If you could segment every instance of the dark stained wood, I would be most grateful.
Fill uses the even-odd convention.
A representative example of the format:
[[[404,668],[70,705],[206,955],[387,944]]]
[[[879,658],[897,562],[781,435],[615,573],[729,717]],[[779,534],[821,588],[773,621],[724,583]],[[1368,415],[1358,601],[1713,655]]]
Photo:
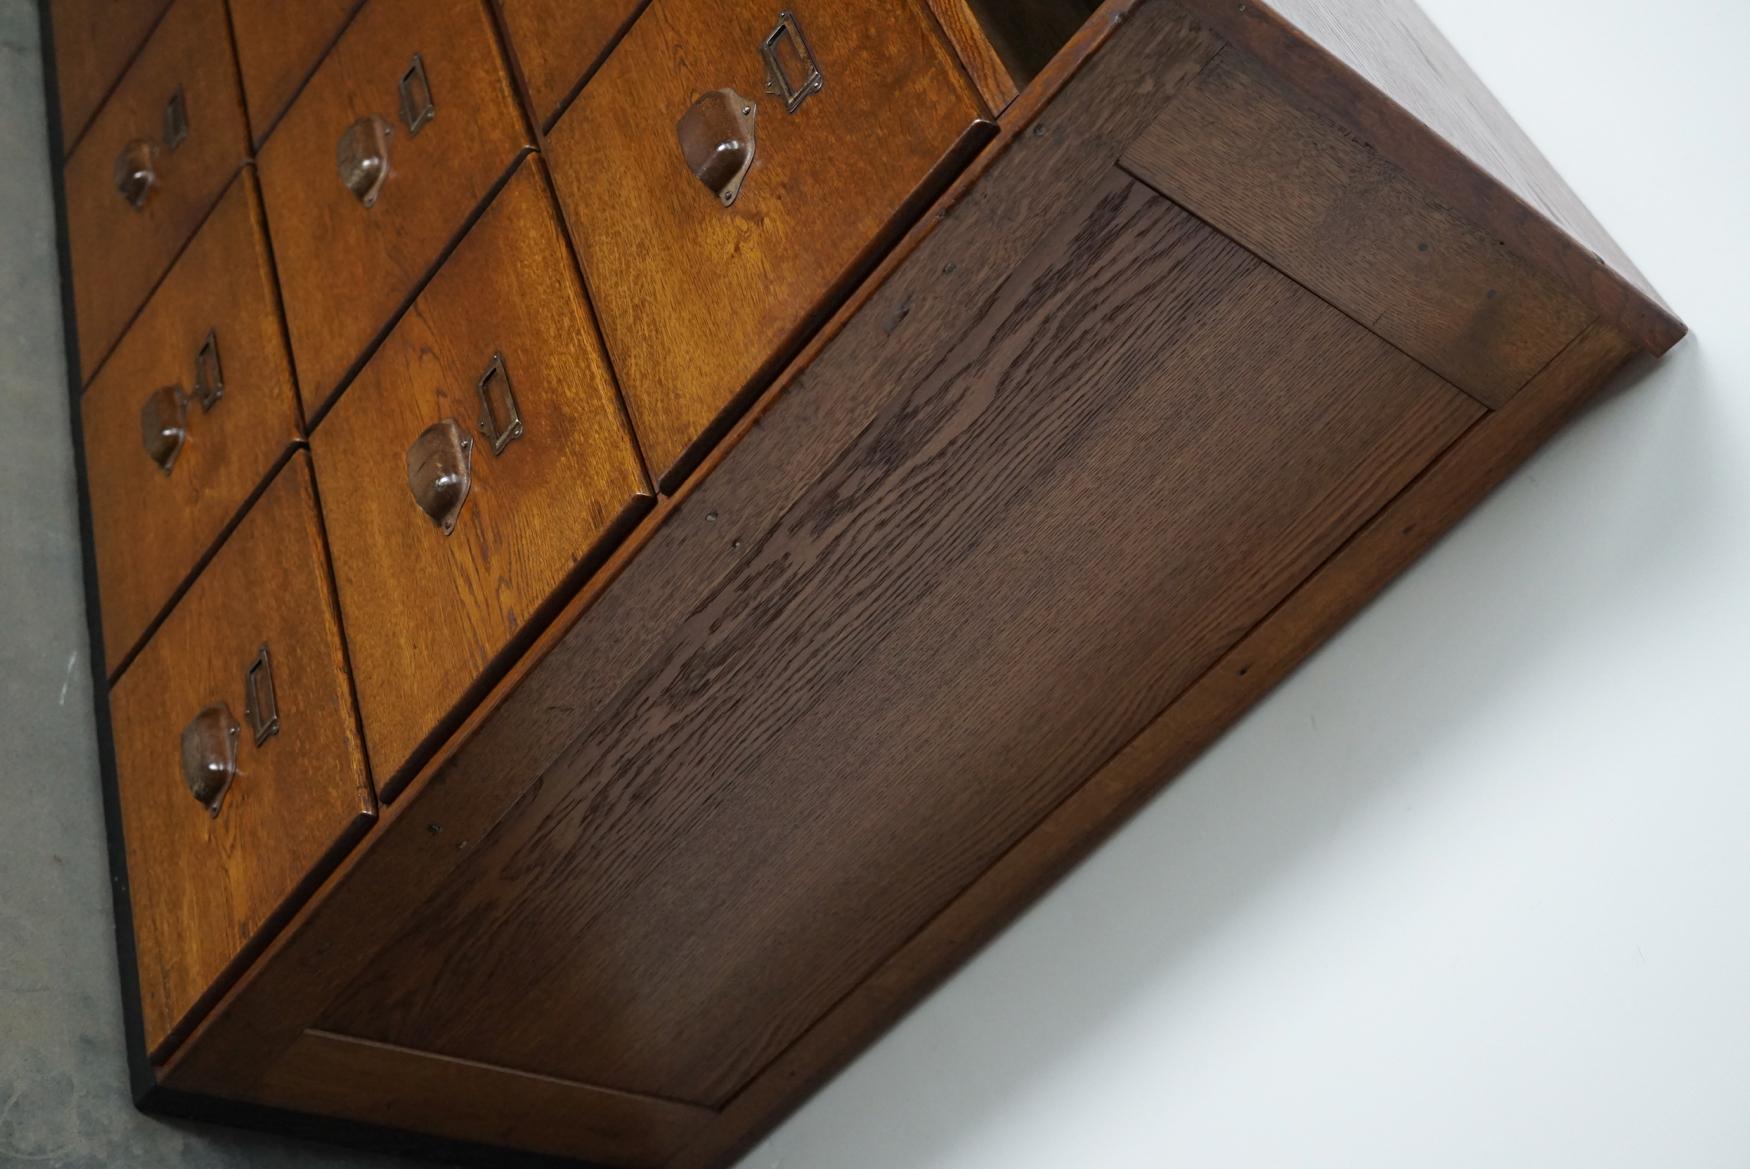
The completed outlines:
[[[1018,86],[968,0],[927,0],[927,5],[983,100],[987,111],[1000,114],[1018,95]]]
[[[362,0],[229,0],[232,24],[244,96],[254,143],[259,147],[358,7]]]
[[[81,405],[106,660],[118,673],[155,620],[302,434],[296,395],[278,313],[278,303],[253,170],[244,168],[84,394]],[[149,393],[172,384],[193,398],[195,356],[210,332],[217,342],[226,391],[211,411],[190,400],[187,438],[168,475],[149,457],[141,440],[141,410]]]
[[[1483,402],[1499,407],[1577,335],[1594,314],[1578,300],[1456,215],[1365,144],[1275,87],[1254,61],[1229,51],[1210,66],[1125,153],[1124,164],[1130,171]]]
[[[1644,348],[1662,354],[1687,331],[1581,201],[1413,0],[1245,0],[1173,0],[1313,100],[1474,224],[1559,281]]]
[[[714,563],[659,583],[636,562],[614,588],[700,596],[609,704],[573,714],[580,736],[541,777],[541,789],[483,844],[323,1022],[325,1029],[704,1105],[721,1105],[1136,732],[1481,412],[1475,403],[1128,176],[1115,171],[1018,268],[943,362],[913,383],[816,380],[796,393],[877,398],[875,420],[770,528],[721,516],[732,572],[713,587]],[[515,985],[520,1009],[506,1016],[491,991]]]
[[[625,634],[601,643],[572,636],[582,618],[604,602],[629,605],[634,598],[610,588],[636,560],[672,568],[701,562],[700,549],[720,550],[723,530],[700,520],[721,505],[755,523],[771,521],[872,416],[868,402],[822,398],[805,414],[771,411],[831,353],[845,354],[839,368],[897,380],[919,376],[970,324],[977,310],[965,288],[992,286],[1040,242],[1064,203],[1107,174],[1126,145],[1221,45],[1177,10],[1157,3],[1132,14],[1136,0],[1110,0],[1005,114],[996,144],[977,158],[732,430],[673,496],[665,497],[429,760],[401,798],[387,808],[369,849],[353,853],[159,1071],[162,1082],[176,1090],[234,1095],[260,1079],[270,1058],[287,1049],[389,940],[378,923],[412,914],[530,789],[532,781],[570,741],[575,711],[610,699],[660,633],[644,606],[685,605],[665,589],[625,611]],[[735,453],[761,461],[769,472],[725,481],[714,472]],[[896,322],[909,322],[904,344],[884,344]],[[941,268],[952,261],[965,283],[940,281]],[[654,547],[662,532],[689,538]],[[671,523],[685,509],[692,522]]]
[[[405,1130],[636,1169],[663,1166],[714,1119],[714,1112],[675,1102],[629,1094],[310,1030],[281,1059],[251,1099],[275,1107],[349,1119]]]
[[[314,436],[313,449],[372,771],[387,800],[405,763],[500,657],[580,570],[599,561],[603,543],[649,505],[650,495],[538,158],[530,157],[513,177],[380,347]],[[455,529],[447,537],[416,505],[407,482],[406,452],[425,428],[450,416],[474,436],[472,485]],[[501,354],[524,422],[523,434],[496,456],[480,428],[476,383],[496,352]]]
[[[916,0],[800,0],[793,7],[828,81],[793,115],[766,92],[759,46],[773,28],[775,11],[756,0],[655,0],[551,131],[548,157],[610,353],[651,471],[667,489],[734,410],[777,371],[871,258],[941,185],[979,131],[981,104],[962,69]],[[675,124],[702,93],[728,86],[757,105],[756,160],[735,204],[725,208],[683,163]]]
[[[306,454],[298,453],[279,475],[112,689],[110,700],[138,958],[141,1004],[148,1048],[161,1057],[311,887],[342,848],[361,834],[376,807],[365,771]],[[238,773],[217,817],[210,817],[185,784],[178,751],[182,729],[205,707],[223,701],[242,729],[237,745]],[[264,643],[269,649],[280,730],[257,746],[245,714],[245,675]]]
[[[670,1169],[710,1169],[730,1163],[941,982],[1110,834],[1435,542],[1566,421],[1635,349],[1608,325],[1589,329],[1506,407],[1485,416],[1201,678],[1031,832],[772,1064],[671,1164]]]
[[[642,10],[649,0],[499,0],[498,4],[512,52],[523,75],[536,121],[545,129],[550,129],[553,121]]]
[[[305,416],[315,420],[374,342],[391,323],[530,142],[485,0],[372,0],[354,18],[259,153],[261,179]],[[336,145],[351,123],[375,114],[394,125],[388,151],[390,175],[375,206],[368,209],[339,181]],[[401,123],[398,85],[416,52],[424,62],[437,114],[414,136]]]
[[[67,161],[65,168],[68,244],[74,287],[82,382],[88,382],[144,301],[234,176],[248,151],[247,132],[222,0],[175,0]],[[127,143],[138,137],[158,143],[158,183],[141,209],[134,209],[116,189],[115,164]],[[190,121],[187,139],[175,151],[163,148],[165,107],[180,86]]]
[[[110,0],[46,0],[51,6],[59,110],[64,148],[70,153],[108,92],[168,6],[170,0],[130,0],[125,4]]]

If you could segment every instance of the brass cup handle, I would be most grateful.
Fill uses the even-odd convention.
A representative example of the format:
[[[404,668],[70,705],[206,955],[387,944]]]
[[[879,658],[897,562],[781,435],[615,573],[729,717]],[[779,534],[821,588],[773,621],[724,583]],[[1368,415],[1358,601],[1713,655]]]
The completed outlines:
[[[388,152],[392,128],[387,121],[377,115],[369,115],[353,123],[340,137],[336,150],[336,162],[341,181],[366,209],[374,207],[390,171]]]
[[[406,457],[407,478],[410,491],[421,510],[448,536],[453,530],[471,486],[473,440],[454,419],[445,419],[425,428],[409,448]]]
[[[733,205],[755,158],[757,105],[729,87],[705,93],[685,112],[676,124],[676,133],[683,159],[696,178],[726,207]]]
[[[127,143],[117,157],[114,169],[114,181],[119,194],[136,210],[143,209],[151,194],[158,184],[157,161],[159,150],[155,143],[145,138],[136,138]]]
[[[201,710],[182,731],[180,746],[182,773],[190,792],[212,817],[216,817],[237,771],[237,743],[239,727],[226,704],[221,702]]]
[[[146,452],[165,475],[169,474],[187,438],[187,415],[188,399],[179,385],[168,385],[153,391],[143,405],[140,419],[142,442]]]

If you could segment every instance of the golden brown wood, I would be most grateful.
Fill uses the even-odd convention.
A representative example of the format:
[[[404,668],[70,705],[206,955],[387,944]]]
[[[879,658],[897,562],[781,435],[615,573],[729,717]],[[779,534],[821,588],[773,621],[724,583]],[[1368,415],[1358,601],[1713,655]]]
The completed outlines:
[[[104,98],[168,6],[170,0],[130,0],[125,4],[108,0],[49,0],[53,31],[59,113],[64,151],[70,153]]]
[[[175,0],[68,160],[65,169],[68,248],[73,279],[82,383],[87,383],[143,302],[229,183],[247,154],[247,133],[222,0]],[[115,164],[129,141],[143,138],[155,143],[157,182],[141,208],[132,207],[116,187]],[[173,151],[164,142],[166,104],[181,89],[190,127],[185,141]]]
[[[362,0],[230,0],[230,10],[243,91],[254,143],[259,147],[358,7]]]
[[[113,674],[120,671],[151,626],[302,433],[253,170],[244,168],[82,397],[81,408],[91,504],[92,539],[98,568],[105,658]],[[147,454],[141,438],[141,411],[148,394],[167,384],[194,395],[196,356],[209,334],[215,337],[225,393],[209,411],[192,399],[187,406],[188,436],[168,475]]]
[[[274,131],[260,154],[261,183],[275,249],[294,361],[307,418],[315,419],[418,288],[530,142],[484,0],[371,0],[353,20]],[[374,206],[367,208],[339,179],[336,144],[355,121],[375,115],[390,123],[389,176]],[[416,53],[423,61],[436,113],[416,135],[401,120],[399,86]]]
[[[1315,102],[1462,215],[1565,286],[1644,348],[1662,354],[1686,333],[1684,325],[1413,0],[1173,0]]]
[[[543,129],[550,129],[554,120],[635,19],[649,0],[498,0],[511,50],[525,79],[534,117]]]
[[[392,798],[404,765],[428,735],[445,732],[452,713],[511,646],[523,644],[571,583],[600,560],[604,545],[650,504],[648,489],[559,224],[541,162],[532,156],[517,172],[384,342],[316,433],[313,446],[371,766],[385,799]],[[454,530],[447,536],[416,504],[408,486],[407,451],[424,429],[449,416],[473,437],[471,487]],[[498,353],[523,420],[522,434],[496,456],[482,428],[476,384]]]
[[[725,418],[777,370],[922,198],[935,193],[969,135],[977,132],[980,104],[965,75],[914,0],[800,0],[793,8],[828,78],[794,115],[767,93],[759,46],[773,29],[774,11],[751,0],[655,0],[549,135],[549,160],[598,315],[650,469],[669,488],[697,446],[718,436]],[[756,161],[733,206],[724,206],[684,165],[677,139],[676,123],[701,94],[727,86],[757,106]],[[789,60],[793,80],[801,82],[802,67]]]
[[[307,456],[299,452],[281,472],[110,692],[110,697],[147,1046],[162,1056],[362,829],[374,814],[329,581]],[[180,766],[179,741],[184,728],[203,708],[223,701],[240,727],[237,777],[215,818],[193,798]],[[263,645],[268,646],[279,731],[257,745],[246,716],[245,675]]]
[[[927,4],[983,100],[988,111],[997,115],[1018,96],[1018,85],[967,0],[927,0]]]
[[[463,1140],[637,1169],[664,1165],[713,1120],[713,1112],[657,1098],[637,1096],[310,1030],[281,1058],[253,1098],[270,1106]]]
[[[1230,51],[1218,58],[1124,153],[1127,169],[1477,398],[1494,407],[1504,403],[1592,320],[1592,310],[1452,212],[1376,152],[1272,85],[1256,63]]]
[[[1138,809],[1463,516],[1585,402],[1634,349],[1608,326],[1594,326],[1505,407],[1484,417],[1199,680],[953,902],[771,1065],[671,1165],[671,1169],[702,1169],[728,1163],[884,1031]]]

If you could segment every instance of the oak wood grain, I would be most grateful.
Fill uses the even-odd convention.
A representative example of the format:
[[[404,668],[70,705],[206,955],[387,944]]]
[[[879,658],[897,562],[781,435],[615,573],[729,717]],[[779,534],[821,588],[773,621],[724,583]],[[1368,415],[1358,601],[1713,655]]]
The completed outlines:
[[[53,30],[58,104],[64,150],[70,154],[103,100],[168,6],[170,0],[133,0],[118,4],[111,0],[48,0]]]
[[[1018,85],[980,20],[969,0],[927,0],[927,7],[936,20],[984,102],[987,111],[993,115],[1001,113],[1018,95]]]
[[[303,432],[253,171],[246,166],[191,242],[84,394],[81,407],[105,653],[113,675],[123,668],[146,633]],[[188,395],[188,436],[167,475],[147,453],[141,438],[141,411],[149,394],[168,384]],[[194,400],[196,355],[210,333],[218,349],[225,393],[209,411]]]
[[[1137,731],[1478,414],[1478,405],[1128,176],[1114,170],[1017,269],[942,363],[912,383],[867,385],[854,376],[815,392],[880,398],[875,420],[770,528],[733,527],[731,574],[660,632],[656,649],[607,705],[574,714],[579,734],[517,817],[503,822],[322,1022],[327,1030],[713,1106],[722,1104]],[[699,592],[714,565],[657,583],[635,563],[614,588]],[[490,991],[516,985],[521,1009],[507,1018]]]
[[[259,147],[356,10],[362,0],[297,0],[296,4],[277,0],[229,0],[233,34],[253,143]]]
[[[300,452],[287,464],[109,693],[147,1046],[156,1059],[169,1049],[331,865],[339,850],[358,837],[374,814],[330,584],[307,455]],[[216,818],[193,798],[180,769],[179,740],[184,728],[204,707],[223,702],[242,730],[237,743],[237,776]],[[263,645],[268,646],[279,731],[257,745],[245,714],[245,675]]]
[[[1645,349],[1662,354],[1687,331],[1619,246],[1413,0],[1173,0],[1323,108],[1471,222],[1556,279]]]
[[[73,280],[82,384],[88,382],[146,298],[230,182],[248,153],[248,135],[222,0],[175,0],[65,163],[67,242]],[[127,143],[141,137],[157,144],[157,183],[140,209],[133,208],[116,187],[115,164]],[[164,144],[165,107],[180,87],[189,123],[188,137],[174,151]]]
[[[662,1166],[711,1122],[715,1113],[676,1102],[641,1096],[309,1030],[284,1054],[252,1098],[273,1107],[353,1120],[439,1136],[636,1169]]]
[[[316,433],[312,444],[372,770],[384,799],[392,799],[405,764],[428,736],[447,731],[446,722],[509,647],[523,644],[572,583],[599,560],[605,544],[650,504],[649,492],[538,157],[526,160],[372,357]],[[474,436],[471,487],[455,528],[446,536],[416,504],[407,482],[407,451],[424,429],[449,416]],[[496,352],[501,356],[522,418],[524,431],[497,456],[482,429],[476,384]]]
[[[980,303],[965,290],[994,286],[1039,243],[1067,201],[1107,174],[1125,146],[1220,47],[1220,42],[1170,5],[1109,0],[1005,114],[996,142],[956,179],[930,216],[923,217],[704,461],[701,471],[658,505],[473,710],[385,814],[370,849],[354,852],[158,1071],[162,1082],[175,1089],[231,1097],[247,1091],[389,940],[378,923],[414,913],[492,827],[533,790],[533,781],[570,741],[574,710],[607,701],[654,644],[660,607],[689,603],[665,589],[640,597],[611,588],[635,561],[671,568],[707,563],[701,552],[721,549],[722,529],[700,519],[721,507],[756,524],[773,520],[872,417],[872,402],[819,395],[805,413],[775,407],[800,400],[791,391],[816,370],[899,380],[920,376],[970,326]],[[574,635],[583,616],[602,605],[618,608],[625,635],[598,641]],[[731,458],[751,458],[768,470],[729,478],[714,473]],[[908,325],[902,343],[881,344],[902,323]],[[960,280],[942,281],[942,269],[952,262]],[[654,545],[663,531],[682,539]]]
[[[554,121],[646,5],[649,0],[592,0],[584,4],[573,0],[497,0],[510,47],[527,85],[533,116],[543,130],[550,130]]]
[[[1465,221],[1359,140],[1277,88],[1254,61],[1229,51],[1212,64],[1126,151],[1123,163],[1130,171],[1491,407],[1503,404],[1589,323],[1594,314],[1573,296]]]
[[[305,416],[314,420],[419,288],[531,141],[484,0],[373,0],[356,15],[259,152],[261,181]],[[375,114],[392,124],[388,178],[375,205],[367,209],[339,180],[336,164],[336,143],[353,122]],[[416,53],[423,61],[436,113],[415,136],[401,121],[399,84]]]
[[[794,115],[766,92],[759,46],[773,28],[774,11],[755,0],[654,0],[548,135],[548,158],[611,356],[652,474],[668,489],[735,411],[774,374],[886,242],[941,184],[979,124],[981,102],[917,0],[800,0],[793,7],[827,81]],[[677,145],[676,122],[703,93],[727,86],[756,105],[756,160],[734,205],[726,208],[687,168]]]
[[[706,1169],[731,1162],[957,968],[1129,817],[1435,542],[1581,407],[1635,349],[1611,327],[1598,325],[1585,332],[1508,405],[1482,418],[1180,697],[964,892],[764,1071],[671,1165],[671,1169]]]

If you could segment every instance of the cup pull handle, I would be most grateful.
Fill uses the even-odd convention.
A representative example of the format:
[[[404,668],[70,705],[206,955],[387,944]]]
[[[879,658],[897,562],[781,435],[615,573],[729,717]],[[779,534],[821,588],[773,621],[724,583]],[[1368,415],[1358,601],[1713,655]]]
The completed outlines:
[[[755,157],[757,106],[728,87],[705,93],[678,119],[676,131],[680,149],[688,168],[725,207],[733,205]]]
[[[221,702],[201,710],[182,731],[180,749],[183,776],[191,794],[215,818],[236,773],[236,750],[239,727],[226,704]]]
[[[158,184],[157,166],[158,148],[150,139],[136,138],[127,143],[118,155],[114,169],[114,181],[119,194],[137,211],[144,208],[152,192]]]
[[[374,207],[390,170],[388,152],[392,128],[387,121],[377,115],[369,115],[353,123],[341,136],[336,148],[336,163],[341,181],[366,209]]]
[[[145,401],[141,414],[141,429],[142,441],[147,454],[160,468],[165,475],[169,474],[187,438],[187,397],[179,386],[163,386],[152,392]]]
[[[425,428],[408,449],[406,459],[408,485],[415,502],[446,536],[452,532],[471,485],[471,453],[473,440],[454,419],[445,419]]]

